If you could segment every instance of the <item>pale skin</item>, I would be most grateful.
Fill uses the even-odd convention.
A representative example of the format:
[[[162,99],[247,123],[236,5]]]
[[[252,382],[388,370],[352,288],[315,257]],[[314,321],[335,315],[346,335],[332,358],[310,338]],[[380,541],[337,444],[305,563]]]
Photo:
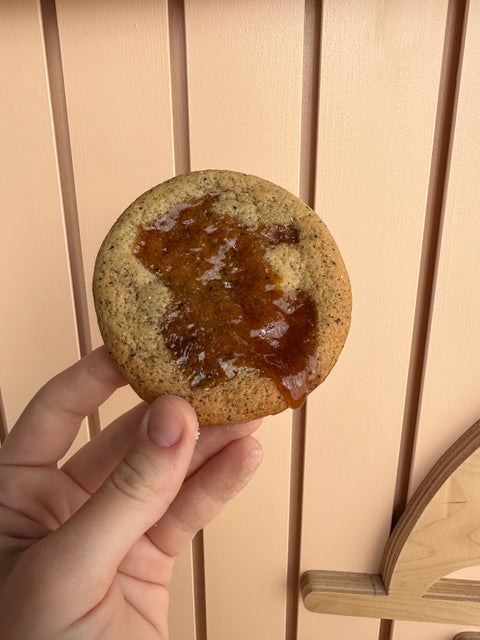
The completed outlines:
[[[0,637],[15,640],[167,640],[168,587],[175,558],[199,530],[212,520],[227,502],[245,486],[261,462],[261,447],[252,435],[260,421],[220,428],[201,427],[197,438],[198,425],[195,412],[187,402],[173,395],[158,399],[149,407],[143,402],[122,416],[59,467],[83,421],[125,382],[101,347],[51,380],[33,398],[10,433],[0,451]]]

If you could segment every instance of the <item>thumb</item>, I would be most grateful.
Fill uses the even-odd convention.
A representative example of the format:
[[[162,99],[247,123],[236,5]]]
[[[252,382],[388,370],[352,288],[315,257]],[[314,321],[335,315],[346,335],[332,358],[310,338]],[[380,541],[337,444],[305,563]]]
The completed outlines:
[[[100,566],[106,574],[113,574],[123,558],[139,538],[161,518],[178,492],[186,476],[195,445],[198,423],[194,410],[186,401],[174,396],[163,396],[152,403],[142,421],[135,439],[123,458],[98,491],[57,532],[61,538],[61,546],[69,560],[67,569],[71,572],[77,570],[88,580],[89,566],[98,580]]]

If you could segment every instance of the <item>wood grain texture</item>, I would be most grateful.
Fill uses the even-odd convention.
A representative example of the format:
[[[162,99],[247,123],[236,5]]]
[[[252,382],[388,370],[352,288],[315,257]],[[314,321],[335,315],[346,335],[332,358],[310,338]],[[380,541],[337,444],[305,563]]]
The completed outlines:
[[[303,3],[286,1],[272,3],[211,1],[202,3],[192,0],[185,3],[190,134],[191,169],[222,168],[247,172],[271,180],[297,194],[299,185],[302,69]],[[208,640],[277,639],[285,635],[287,557],[288,543],[290,440],[291,436],[291,412],[287,411],[277,417],[265,420],[259,435],[264,451],[264,462],[249,486],[205,532],[205,561]]]
[[[480,86],[478,72],[478,62],[480,54],[480,8],[478,3],[469,3],[464,49],[445,207],[439,260],[436,278],[435,297],[431,320],[420,412],[411,478],[410,491],[414,491],[426,469],[480,414],[480,393],[478,388],[480,353],[476,318],[478,314],[479,300],[475,287],[471,289],[472,275],[480,271],[480,255],[478,248],[480,229],[480,190],[477,177],[480,169],[480,139],[475,115],[480,107]],[[457,633],[472,629],[468,626],[443,628],[437,626],[421,625],[422,637],[428,640],[449,640]],[[394,628],[394,640],[413,640],[418,638],[419,627],[413,624],[398,622]],[[480,579],[478,569],[467,574],[471,578]],[[461,578],[466,573],[457,571],[454,576]]]
[[[65,243],[64,220],[46,65],[40,9],[37,0],[28,0],[21,3],[10,1],[2,3],[0,26],[0,61],[2,80],[2,98],[0,104],[0,202],[2,213],[0,220],[0,263],[3,300],[0,329],[1,356],[0,361],[0,376],[7,424],[11,426],[35,391],[49,378],[78,358],[78,349],[68,255]],[[86,430],[82,429],[76,444],[80,445],[86,439]]]
[[[480,526],[480,513],[479,509],[480,495],[480,422],[477,422],[439,459],[413,496],[387,544],[382,571],[388,593],[405,593],[413,597],[420,597],[441,578],[463,568],[478,565],[480,561],[480,546],[477,533]]]
[[[306,574],[303,589],[306,605],[310,610],[322,613],[349,615],[355,617],[367,617],[424,622],[434,622],[474,624],[480,624],[480,586],[477,582],[473,590],[469,581],[459,580],[441,580],[422,598],[411,597],[407,591],[395,594],[387,594],[381,576],[377,574],[368,574],[315,571],[311,575]]]
[[[338,242],[351,277],[353,296],[352,326],[344,352],[328,380],[309,398],[307,421],[305,488],[301,570],[317,568],[346,571],[377,572],[389,531],[403,417],[426,202],[446,16],[446,2],[388,3],[325,1],[323,9],[317,168],[316,208]],[[351,637],[352,626],[338,618],[315,617],[300,610],[298,639],[304,640],[323,635],[339,640]],[[364,638],[378,637],[378,622],[372,621],[361,630]]]

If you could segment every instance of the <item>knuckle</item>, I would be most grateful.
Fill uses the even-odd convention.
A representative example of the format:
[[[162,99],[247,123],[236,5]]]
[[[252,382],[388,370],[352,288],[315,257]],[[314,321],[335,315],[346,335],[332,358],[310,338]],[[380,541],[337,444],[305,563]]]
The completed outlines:
[[[132,452],[120,462],[110,475],[109,480],[112,489],[133,501],[144,502],[157,490],[158,483],[150,462],[145,457],[140,454]]]

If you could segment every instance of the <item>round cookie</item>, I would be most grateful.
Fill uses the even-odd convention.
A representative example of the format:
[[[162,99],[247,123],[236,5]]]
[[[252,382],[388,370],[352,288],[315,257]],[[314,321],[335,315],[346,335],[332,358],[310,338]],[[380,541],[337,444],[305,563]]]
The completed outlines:
[[[301,405],[306,396],[326,378],[342,350],[350,327],[351,295],[349,279],[341,254],[326,226],[306,204],[281,187],[257,177],[232,171],[206,170],[178,176],[156,186],[136,199],[114,224],[102,244],[96,260],[93,284],[95,307],[102,337],[114,361],[138,395],[149,403],[164,392],[182,396],[194,406],[201,424],[218,425],[243,422]]]

